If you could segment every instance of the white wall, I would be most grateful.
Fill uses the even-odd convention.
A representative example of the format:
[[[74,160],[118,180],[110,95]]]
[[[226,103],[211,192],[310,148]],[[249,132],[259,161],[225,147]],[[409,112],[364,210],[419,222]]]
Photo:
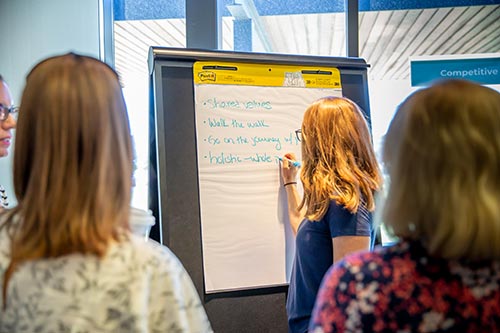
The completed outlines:
[[[19,104],[26,75],[35,64],[46,57],[72,51],[92,56],[99,57],[99,5],[102,0],[0,0],[0,71],[10,86],[15,104]],[[6,188],[11,205],[14,201],[11,178],[11,153],[8,157],[0,159],[0,183]]]

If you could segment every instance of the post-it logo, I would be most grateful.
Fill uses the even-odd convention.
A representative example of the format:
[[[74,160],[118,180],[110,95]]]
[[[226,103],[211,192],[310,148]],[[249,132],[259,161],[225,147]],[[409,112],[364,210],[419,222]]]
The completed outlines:
[[[198,74],[199,79],[203,82],[207,81],[211,81],[215,82],[216,80],[216,73],[214,72],[208,71],[204,71],[199,73]]]

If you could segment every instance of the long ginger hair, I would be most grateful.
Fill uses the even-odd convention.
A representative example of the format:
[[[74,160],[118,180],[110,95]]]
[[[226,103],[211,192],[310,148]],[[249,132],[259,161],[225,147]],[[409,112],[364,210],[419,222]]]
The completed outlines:
[[[303,165],[301,169],[300,177],[304,188],[304,196],[299,209],[306,206],[306,216],[309,220],[318,221],[324,216],[329,206],[330,201],[333,200],[353,213],[357,212],[359,206],[363,203],[369,211],[373,211],[375,207],[374,195],[383,182],[374,151],[368,126],[363,114],[357,105],[347,98],[335,97],[326,97],[316,101],[308,107],[304,115],[302,125],[302,155]]]

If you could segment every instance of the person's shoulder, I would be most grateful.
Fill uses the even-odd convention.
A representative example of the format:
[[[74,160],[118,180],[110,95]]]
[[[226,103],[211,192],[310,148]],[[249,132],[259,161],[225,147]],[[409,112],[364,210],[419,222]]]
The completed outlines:
[[[157,258],[162,260],[173,261],[178,262],[179,260],[176,256],[168,247],[161,244],[151,239],[145,241],[143,237],[141,237],[132,234],[130,237],[130,242],[135,249],[147,257]]]
[[[345,206],[339,203],[334,200],[330,200],[328,209],[324,217],[324,219],[328,219],[332,221],[340,226],[346,223],[342,223],[351,220],[352,218],[355,214],[354,214],[348,210]]]
[[[333,218],[347,221],[352,219],[360,214],[364,216],[366,214],[368,218],[371,213],[367,211],[365,207],[360,205],[360,207],[357,212],[353,212],[348,209],[345,205],[334,200],[330,200],[326,215],[324,216],[330,216],[330,218]],[[363,207],[363,211],[361,211],[361,207]]]
[[[379,280],[380,281],[392,280],[394,277],[394,269],[397,269],[401,272],[406,272],[410,274],[414,269],[415,263],[411,257],[410,244],[406,242],[402,242],[389,246],[376,246],[373,251],[361,251],[347,256],[337,264],[331,268],[338,271],[331,274],[339,274],[353,276],[358,278],[369,279],[373,281]],[[404,275],[398,275],[400,278]]]
[[[159,273],[165,273],[182,272],[184,269],[180,261],[174,253],[168,248],[152,240],[145,241],[143,237],[131,234],[126,241],[124,241],[115,248],[111,254],[111,257],[129,258],[125,260],[131,265],[136,266],[140,266],[142,270]]]

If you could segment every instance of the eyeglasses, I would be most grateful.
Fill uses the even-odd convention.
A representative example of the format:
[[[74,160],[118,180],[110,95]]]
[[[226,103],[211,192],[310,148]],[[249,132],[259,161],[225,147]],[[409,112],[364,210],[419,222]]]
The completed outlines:
[[[302,133],[301,129],[296,129],[298,130],[295,130],[296,137],[299,142],[301,141],[302,137]]]
[[[2,104],[0,104],[0,121],[4,121],[7,120],[7,119],[10,114],[14,115],[18,113],[19,111],[19,107],[15,106],[8,107]]]

